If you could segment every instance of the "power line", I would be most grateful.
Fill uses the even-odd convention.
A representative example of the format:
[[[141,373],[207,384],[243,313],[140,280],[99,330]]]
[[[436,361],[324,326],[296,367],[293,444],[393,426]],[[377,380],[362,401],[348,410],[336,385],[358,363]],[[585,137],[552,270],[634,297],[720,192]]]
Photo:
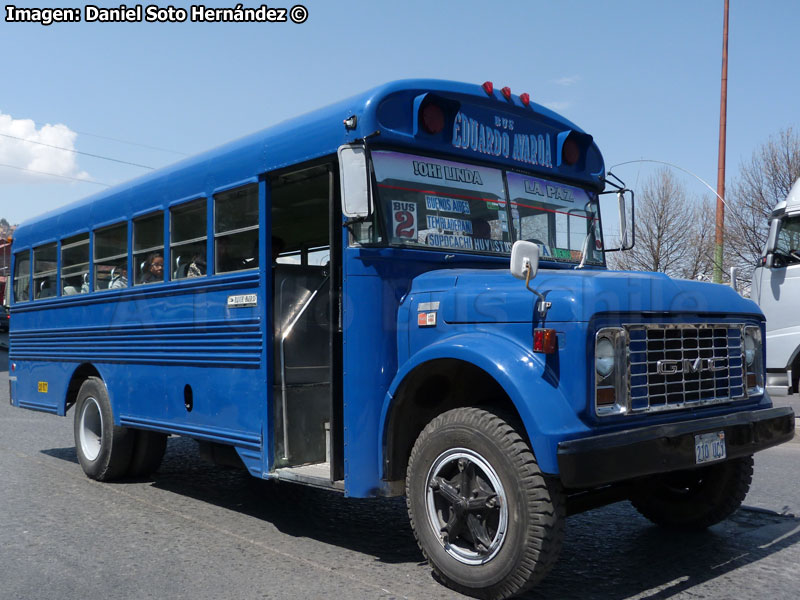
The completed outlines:
[[[177,151],[154,146],[133,142],[111,137],[73,130],[76,133],[82,135],[116,142],[144,148],[154,150],[170,153],[182,156],[190,156],[189,154]]]
[[[0,163],[0,167],[4,167],[24,171],[56,177],[84,183],[90,183],[107,187],[111,187],[111,184],[109,184],[93,180],[76,178],[32,169],[11,165]]]
[[[89,153],[45,143],[33,140],[23,138],[3,133],[0,133],[0,136],[25,142],[39,145],[90,157],[97,158],[123,164],[134,166],[151,170],[154,170],[154,167],[149,166],[113,158]]]

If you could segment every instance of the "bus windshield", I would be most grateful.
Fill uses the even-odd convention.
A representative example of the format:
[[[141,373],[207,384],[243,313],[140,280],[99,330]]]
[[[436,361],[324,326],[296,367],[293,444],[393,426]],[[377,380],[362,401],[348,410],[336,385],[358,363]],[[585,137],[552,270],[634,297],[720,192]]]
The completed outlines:
[[[390,244],[421,248],[469,251],[492,255],[509,255],[513,241],[522,239],[540,244],[543,259],[578,263],[581,259],[581,252],[588,239],[588,263],[603,264],[603,256],[595,242],[595,226],[597,222],[597,200],[594,194],[577,187],[511,172],[505,174],[508,184],[507,195],[503,170],[440,159],[381,150],[371,152],[377,185],[378,213],[383,222]]]

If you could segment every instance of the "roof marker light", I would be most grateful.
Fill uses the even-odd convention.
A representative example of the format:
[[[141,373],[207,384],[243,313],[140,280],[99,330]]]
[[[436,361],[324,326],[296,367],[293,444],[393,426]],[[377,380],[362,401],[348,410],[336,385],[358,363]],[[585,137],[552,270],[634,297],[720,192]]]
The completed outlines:
[[[510,87],[506,86],[501,89],[502,94],[508,101],[511,97],[511,91]]]
[[[530,103],[530,97],[528,93],[523,93],[519,96],[523,105],[527,107]]]
[[[486,93],[490,96],[494,95],[493,94],[493,84],[491,81],[487,81],[482,84],[482,87]]]

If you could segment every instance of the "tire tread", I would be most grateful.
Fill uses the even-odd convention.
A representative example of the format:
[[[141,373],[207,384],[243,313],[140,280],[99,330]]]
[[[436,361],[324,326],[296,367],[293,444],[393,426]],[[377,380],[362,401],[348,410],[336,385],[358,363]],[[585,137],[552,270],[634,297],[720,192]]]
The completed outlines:
[[[424,442],[444,425],[465,425],[494,438],[515,466],[527,498],[528,526],[525,536],[526,541],[524,553],[514,571],[507,577],[491,587],[479,589],[469,588],[452,581],[437,567],[423,546],[418,533],[410,499],[409,476],[406,483],[406,498],[412,529],[423,554],[439,578],[452,588],[460,592],[488,600],[498,600],[516,595],[536,585],[547,573],[556,561],[563,542],[564,532],[565,498],[558,481],[544,476],[541,472],[531,449],[518,432],[522,429],[516,418],[492,407],[470,407],[450,410],[433,419],[424,429],[413,448],[409,459],[408,472],[412,472]]]

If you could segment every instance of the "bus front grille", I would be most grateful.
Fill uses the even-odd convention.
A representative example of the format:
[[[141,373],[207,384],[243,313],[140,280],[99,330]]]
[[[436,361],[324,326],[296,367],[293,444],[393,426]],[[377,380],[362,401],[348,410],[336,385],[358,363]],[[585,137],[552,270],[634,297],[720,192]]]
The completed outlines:
[[[629,338],[629,395],[631,412],[650,412],[679,409],[703,405],[724,403],[745,397],[743,324],[639,324],[625,325]]]

